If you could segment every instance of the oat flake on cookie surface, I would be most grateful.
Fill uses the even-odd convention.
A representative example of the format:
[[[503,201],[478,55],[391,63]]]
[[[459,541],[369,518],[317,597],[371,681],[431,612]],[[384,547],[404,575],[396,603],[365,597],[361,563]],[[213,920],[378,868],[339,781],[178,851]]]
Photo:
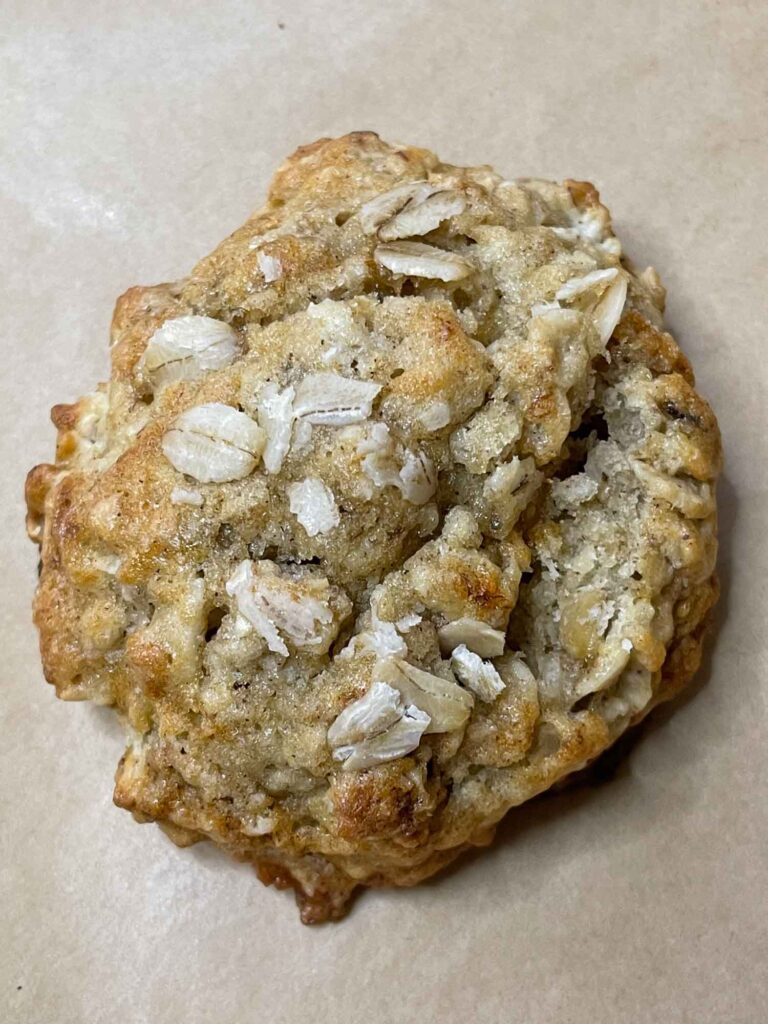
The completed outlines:
[[[55,406],[56,463],[34,467],[27,480],[28,527],[43,556],[35,607],[45,673],[61,698],[112,705],[125,724],[129,742],[116,774],[115,802],[143,822],[155,821],[181,846],[206,838],[255,866],[263,882],[293,887],[307,924],[340,917],[356,886],[414,885],[489,836],[505,813],[595,758],[657,703],[674,695],[697,669],[707,617],[717,595],[714,485],[721,459],[716,418],[695,389],[691,366],[663,325],[663,290],[655,272],[636,273],[612,232],[609,214],[589,183],[504,179],[489,168],[448,166],[427,150],[387,145],[370,132],[303,146],[277,170],[266,205],[179,282],[131,289],[118,301],[113,320],[110,381],[73,404]]]

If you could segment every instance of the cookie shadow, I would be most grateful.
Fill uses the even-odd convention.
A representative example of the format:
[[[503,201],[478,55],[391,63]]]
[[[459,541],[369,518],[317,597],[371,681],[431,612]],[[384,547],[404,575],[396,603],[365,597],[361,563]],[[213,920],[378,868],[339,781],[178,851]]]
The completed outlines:
[[[705,640],[701,665],[693,680],[674,699],[658,706],[641,722],[629,730],[589,766],[561,781],[558,785],[508,812],[499,824],[492,847],[469,850],[431,879],[422,884],[438,886],[487,856],[490,851],[498,853],[525,834],[548,826],[550,822],[581,810],[608,788],[632,779],[632,754],[643,739],[663,729],[680,708],[694,701],[703,688],[713,685],[713,651],[719,635],[728,617],[732,576],[733,546],[738,516],[738,496],[728,476],[722,476],[718,485],[719,534],[720,540],[717,568],[721,588],[719,600],[712,614],[711,627]]]

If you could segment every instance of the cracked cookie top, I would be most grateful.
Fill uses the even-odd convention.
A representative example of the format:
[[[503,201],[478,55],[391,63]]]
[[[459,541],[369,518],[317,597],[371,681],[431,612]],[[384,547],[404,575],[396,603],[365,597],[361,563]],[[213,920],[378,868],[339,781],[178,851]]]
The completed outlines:
[[[263,877],[296,886],[308,921],[337,915],[355,884],[409,884],[435,871],[467,844],[483,842],[503,813],[583,765],[688,678],[697,665],[703,621],[716,595],[714,482],[721,462],[717,421],[695,389],[689,364],[663,326],[664,291],[654,270],[635,273],[591,184],[504,179],[488,168],[448,166],[427,150],[387,145],[370,132],[303,146],[276,172],[266,205],[179,282],[129,290],[119,301],[113,319],[111,380],[86,397],[52,411],[59,436],[55,463],[34,468],[27,479],[28,529],[43,551],[35,611],[46,675],[62,697],[113,704],[127,724],[130,742],[117,775],[116,800],[142,820],[157,820],[181,843],[205,837],[260,865]]]

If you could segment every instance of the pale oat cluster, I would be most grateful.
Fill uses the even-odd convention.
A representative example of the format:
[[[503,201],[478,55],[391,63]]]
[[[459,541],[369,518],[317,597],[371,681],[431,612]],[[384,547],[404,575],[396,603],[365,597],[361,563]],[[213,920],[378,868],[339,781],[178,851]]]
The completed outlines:
[[[414,884],[469,845],[484,842],[503,813],[591,760],[695,671],[706,614],[716,597],[714,484],[721,460],[716,421],[694,387],[690,367],[663,325],[664,289],[651,267],[638,276],[612,232],[609,214],[587,183],[504,179],[488,168],[447,166],[427,151],[387,145],[369,133],[358,133],[300,149],[277,173],[268,204],[179,283],[128,291],[114,313],[111,382],[77,403],[53,410],[59,437],[56,464],[33,469],[28,481],[29,532],[43,547],[36,612],[46,673],[63,697],[114,704],[130,730],[131,742],[118,772],[115,799],[142,820],[156,820],[181,844],[206,837],[257,865],[263,878],[296,887],[305,921],[338,916],[356,884]]]

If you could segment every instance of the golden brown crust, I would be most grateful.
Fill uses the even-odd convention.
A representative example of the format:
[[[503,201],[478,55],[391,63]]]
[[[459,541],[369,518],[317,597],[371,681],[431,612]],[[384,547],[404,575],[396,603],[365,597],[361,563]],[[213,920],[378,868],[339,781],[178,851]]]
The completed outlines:
[[[611,350],[620,360],[644,365],[654,374],[663,374],[680,373],[691,386],[695,383],[692,369],[688,360],[669,333],[658,329],[635,310],[628,310],[615,330]]]
[[[414,885],[472,846],[487,844],[504,813],[589,763],[659,702],[677,694],[698,667],[705,625],[717,596],[714,485],[722,459],[717,421],[695,386],[690,364],[662,323],[664,290],[652,269],[636,275],[590,182],[505,181],[487,167],[453,168],[425,150],[388,145],[368,131],[302,146],[277,171],[266,204],[179,283],[132,288],[118,300],[111,329],[111,382],[72,404],[55,406],[56,462],[33,468],[26,482],[29,535],[41,545],[41,576],[34,604],[45,674],[61,697],[112,703],[129,728],[130,744],[116,772],[115,801],[141,821],[157,821],[179,846],[208,838],[256,868],[263,882],[294,889],[306,924],[338,918],[357,886]],[[333,730],[355,702],[371,700],[374,684],[382,686],[398,728],[420,720],[422,733],[381,755],[382,724],[335,741]],[[370,396],[350,414],[319,409],[342,379]],[[215,410],[203,456],[183,425],[202,408]],[[222,406],[239,413],[236,451],[218,431]],[[282,410],[289,409],[284,449],[277,449]],[[220,479],[205,476],[234,460],[235,469]],[[192,333],[171,334],[188,317]]]

